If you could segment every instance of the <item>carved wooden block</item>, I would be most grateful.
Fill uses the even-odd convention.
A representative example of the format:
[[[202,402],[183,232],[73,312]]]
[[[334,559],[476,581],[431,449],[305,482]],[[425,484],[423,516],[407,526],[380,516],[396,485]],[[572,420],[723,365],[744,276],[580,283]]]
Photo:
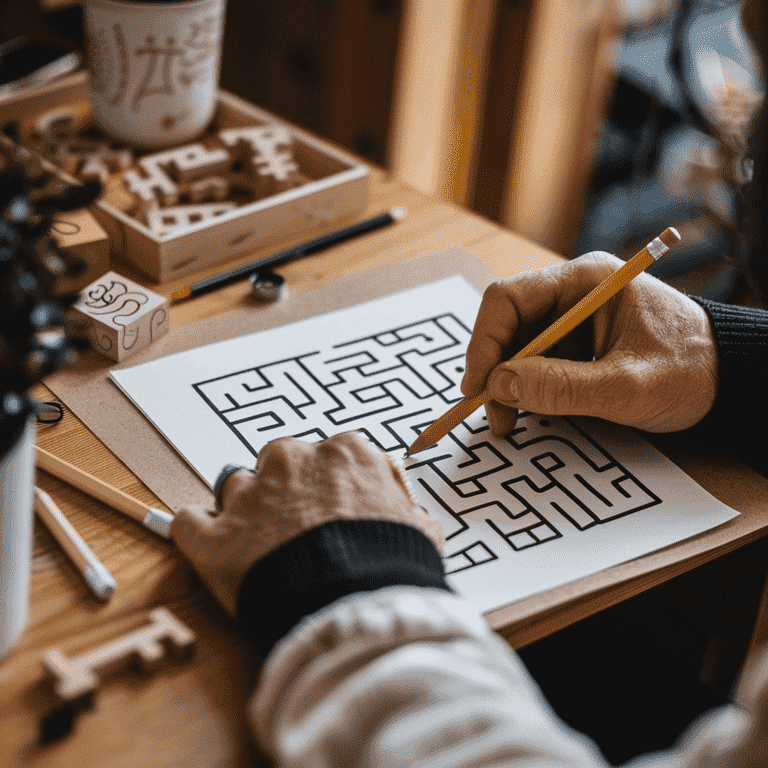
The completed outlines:
[[[112,673],[137,661],[142,671],[153,671],[166,655],[166,646],[170,647],[172,653],[179,655],[190,651],[196,638],[194,633],[170,611],[162,607],[152,610],[149,615],[150,624],[74,658],[68,658],[55,647],[43,653],[42,663],[48,677],[53,684],[54,692],[62,702],[75,703],[92,694],[100,684],[102,675]]]
[[[72,255],[85,261],[87,265],[86,271],[79,276],[59,279],[56,284],[56,293],[60,295],[77,293],[90,283],[104,275],[109,269],[110,242],[107,234],[85,208],[56,214],[52,223],[50,233],[60,248]]]
[[[147,164],[169,168],[169,175],[177,182],[188,182],[208,176],[215,175],[227,170],[231,164],[230,152],[223,148],[210,149],[199,143],[194,143],[166,151],[144,156],[139,164],[143,166]]]
[[[202,144],[196,143],[163,152],[143,156],[136,163],[139,170],[133,169],[126,171],[123,175],[123,179],[129,191],[133,193],[147,203],[157,202],[162,206],[170,206],[179,203],[179,195],[185,191],[186,185],[228,170],[232,162],[229,152],[225,148],[209,149]],[[220,190],[223,180],[216,184]],[[210,185],[194,189],[208,189]]]
[[[186,195],[192,203],[200,203],[213,200],[218,201],[225,201],[230,193],[230,184],[227,178],[220,176],[212,176],[188,182],[184,182],[180,184],[180,191],[182,195]]]
[[[233,149],[237,157],[250,165],[258,178],[262,180],[263,192],[270,194],[300,183],[297,177],[299,169],[292,152],[293,139],[290,130],[282,126],[267,126],[236,128],[220,131],[218,135],[222,142]]]
[[[235,203],[227,202],[215,202],[189,205],[149,209],[146,214],[147,224],[154,233],[160,236],[186,231],[190,225],[216,217],[233,210],[237,207]]]
[[[128,169],[133,164],[133,153],[127,149],[114,149],[107,141],[76,139],[62,141],[57,147],[53,155],[53,160],[59,166],[83,180],[96,179],[105,184],[110,174]]]
[[[104,203],[122,212],[130,212],[136,208],[137,199],[126,187],[121,174],[110,175],[104,186],[101,199]]]
[[[43,711],[40,736],[43,743],[59,739],[71,730],[80,711],[93,707],[96,691],[103,678],[126,667],[138,666],[140,671],[146,673],[154,671],[166,655],[189,656],[196,638],[193,632],[167,609],[158,607],[149,613],[150,624],[74,658],[67,657],[57,648],[50,649],[43,654],[42,663],[45,673],[42,685],[49,688],[38,688],[37,700]]]
[[[137,163],[142,173],[134,169],[130,169],[123,174],[123,181],[129,191],[147,203],[158,203],[164,206],[169,205],[174,205],[178,202],[179,194],[179,189],[176,183],[160,165],[151,160],[151,156],[144,156]]]
[[[88,333],[95,349],[116,361],[125,359],[164,335],[169,329],[168,299],[113,272],[109,272],[84,289],[73,308],[89,321]]]

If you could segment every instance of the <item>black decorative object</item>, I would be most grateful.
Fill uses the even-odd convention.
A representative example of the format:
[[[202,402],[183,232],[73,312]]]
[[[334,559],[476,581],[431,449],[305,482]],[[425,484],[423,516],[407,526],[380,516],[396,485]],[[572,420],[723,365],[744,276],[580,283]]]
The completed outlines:
[[[75,185],[64,182],[47,170],[38,158],[3,136],[0,145],[0,459],[14,445],[29,415],[36,411],[37,405],[28,393],[31,386],[45,376],[75,360],[78,350],[88,345],[84,338],[72,333],[66,310],[78,295],[56,297],[54,291],[57,279],[81,274],[87,265],[59,249],[49,233],[55,213],[83,207],[93,202],[100,192],[100,184]]]

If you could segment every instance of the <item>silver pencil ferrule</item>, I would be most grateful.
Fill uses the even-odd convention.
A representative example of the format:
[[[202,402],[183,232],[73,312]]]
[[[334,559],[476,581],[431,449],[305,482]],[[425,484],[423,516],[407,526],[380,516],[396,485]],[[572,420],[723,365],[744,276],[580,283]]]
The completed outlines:
[[[658,260],[662,256],[669,250],[669,247],[666,245],[657,237],[646,246],[648,253],[652,256],[654,260]]]

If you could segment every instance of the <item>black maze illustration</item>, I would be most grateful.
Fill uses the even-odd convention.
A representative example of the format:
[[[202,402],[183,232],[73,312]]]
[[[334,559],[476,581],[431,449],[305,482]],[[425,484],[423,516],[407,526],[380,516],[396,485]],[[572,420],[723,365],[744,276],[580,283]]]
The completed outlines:
[[[646,487],[582,429],[569,419],[520,413],[516,429],[504,441],[491,440],[485,419],[479,411],[435,446],[417,455],[407,468],[422,506],[441,521],[446,537],[446,569],[451,574],[526,550],[660,504],[662,500]],[[420,432],[462,397],[459,386],[464,370],[464,354],[472,331],[450,312],[438,316],[293,357],[263,363],[192,385],[195,391],[255,456],[260,446],[277,437],[292,436],[316,441],[345,430],[359,430],[381,449],[400,456]]]
[[[455,573],[562,537],[564,533],[577,533],[660,504],[662,500],[634,476],[582,429],[566,417],[543,417],[521,411],[516,428],[505,440],[490,442],[488,426],[483,417],[477,415],[460,425],[438,445],[418,455],[417,460],[406,469],[413,475],[422,504],[440,520],[446,539],[446,571]]]
[[[254,455],[264,442],[287,435],[318,440],[341,431],[360,429],[382,450],[403,452],[418,434],[418,425],[429,423],[451,404],[461,399],[459,384],[463,371],[465,348],[471,334],[470,329],[451,313],[332,346],[323,350],[262,364],[191,385],[200,396]]]

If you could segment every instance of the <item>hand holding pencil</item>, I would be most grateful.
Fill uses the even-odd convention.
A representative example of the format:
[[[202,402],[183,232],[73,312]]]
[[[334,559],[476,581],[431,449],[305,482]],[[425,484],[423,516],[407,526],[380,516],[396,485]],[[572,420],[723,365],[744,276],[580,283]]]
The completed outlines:
[[[501,436],[514,429],[519,409],[546,415],[590,415],[650,431],[673,431],[692,426],[704,416],[714,401],[717,364],[715,345],[707,314],[698,303],[642,271],[652,260],[648,260],[610,300],[603,302],[557,341],[545,358],[542,351],[523,356],[527,346],[579,305],[580,301],[627,265],[608,253],[594,252],[553,267],[526,272],[492,285],[484,295],[468,349],[462,391],[466,398],[477,398],[477,405],[465,400],[469,413],[484,403],[492,432]],[[436,442],[429,438],[408,453],[414,453]]]

